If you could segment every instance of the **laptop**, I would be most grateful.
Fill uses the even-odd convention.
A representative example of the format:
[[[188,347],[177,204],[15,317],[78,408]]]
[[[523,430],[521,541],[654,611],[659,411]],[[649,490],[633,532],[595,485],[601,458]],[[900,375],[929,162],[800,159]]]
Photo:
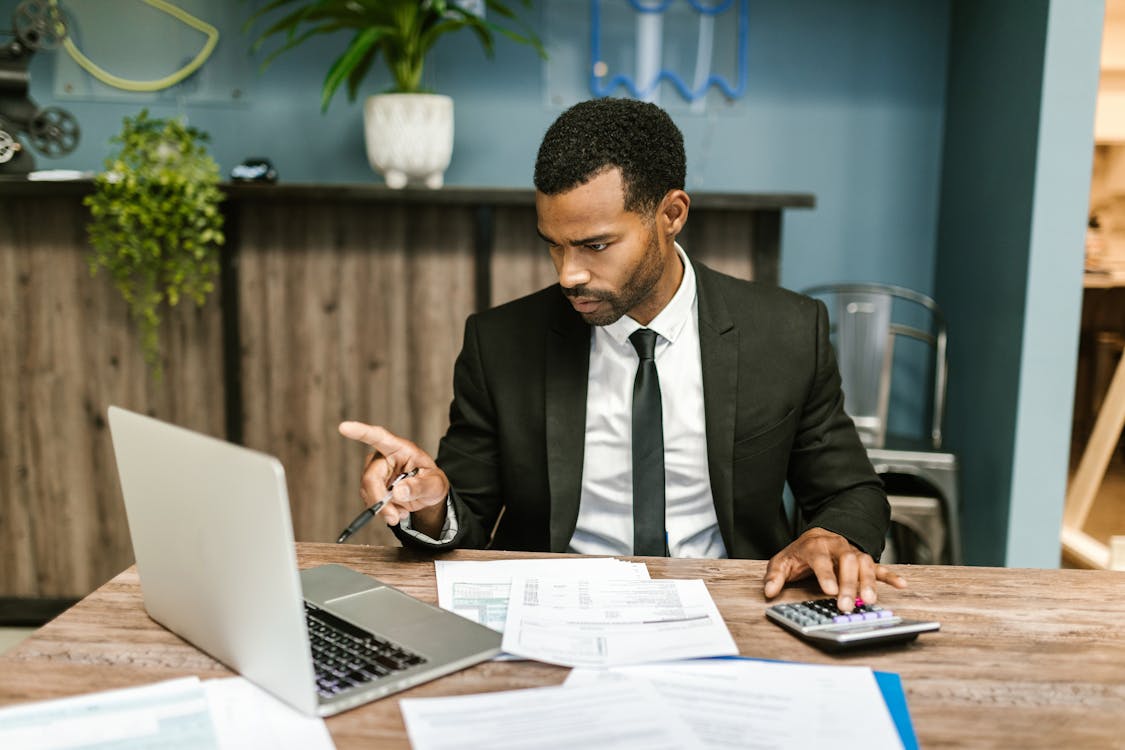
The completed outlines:
[[[107,413],[146,611],[153,619],[289,705],[309,715],[329,716],[492,658],[500,652],[502,635],[450,612],[433,607],[375,579],[344,566],[326,565],[298,571],[284,469],[276,458],[111,405]]]

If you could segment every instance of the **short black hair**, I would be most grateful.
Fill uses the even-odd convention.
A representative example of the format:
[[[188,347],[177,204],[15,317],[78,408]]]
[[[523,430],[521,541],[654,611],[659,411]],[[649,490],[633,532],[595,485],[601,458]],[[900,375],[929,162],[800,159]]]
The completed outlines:
[[[583,184],[607,170],[616,167],[621,171],[625,189],[624,206],[628,212],[652,212],[669,190],[685,188],[686,162],[682,133],[665,111],[653,104],[630,99],[604,98],[580,102],[567,110],[548,128],[539,149],[534,172],[534,183],[537,190],[547,195],[556,195]]]

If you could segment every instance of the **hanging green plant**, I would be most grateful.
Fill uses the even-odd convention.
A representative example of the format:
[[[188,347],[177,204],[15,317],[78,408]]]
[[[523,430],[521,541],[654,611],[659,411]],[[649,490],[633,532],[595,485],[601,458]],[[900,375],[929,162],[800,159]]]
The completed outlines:
[[[122,132],[111,140],[121,147],[105,162],[106,170],[95,177],[93,193],[84,200],[92,215],[87,228],[92,250],[89,260],[92,275],[105,268],[122,295],[139,330],[143,356],[155,380],[162,378],[159,331],[164,305],[175,307],[184,296],[201,306],[213,289],[219,270],[219,248],[224,241],[218,166],[206,151],[207,134],[176,119],[151,118],[144,109],[136,117],[125,117]]]

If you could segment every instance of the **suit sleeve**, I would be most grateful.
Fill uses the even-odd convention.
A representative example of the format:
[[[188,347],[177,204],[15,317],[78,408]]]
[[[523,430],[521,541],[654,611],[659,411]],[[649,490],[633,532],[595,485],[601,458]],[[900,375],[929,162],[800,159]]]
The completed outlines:
[[[454,366],[453,385],[454,393],[450,411],[450,427],[440,443],[436,461],[448,477],[452,488],[450,499],[459,529],[448,543],[428,543],[393,526],[394,533],[406,546],[438,551],[461,547],[486,548],[502,506],[499,468],[499,455],[495,411],[481,362],[478,325],[473,315],[466,322],[463,346]]]
[[[873,469],[851,419],[844,411],[840,375],[829,336],[828,312],[823,302],[816,301],[815,371],[803,409],[790,460],[788,481],[800,508],[805,528],[818,527],[840,534],[877,560],[883,549],[890,512],[883,486]]]

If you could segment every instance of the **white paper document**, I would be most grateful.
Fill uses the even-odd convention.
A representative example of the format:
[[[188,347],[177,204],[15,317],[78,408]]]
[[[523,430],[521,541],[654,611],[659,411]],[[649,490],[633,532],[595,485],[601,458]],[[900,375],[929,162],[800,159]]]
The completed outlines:
[[[605,750],[695,750],[703,747],[682,719],[664,705],[664,701],[652,686],[641,683],[633,690],[624,691],[616,684],[591,685],[584,687],[547,687],[464,696],[400,700],[400,706],[413,750],[463,750],[467,748],[488,748],[492,750],[571,750],[586,748]]]
[[[258,746],[282,749],[330,750],[334,746],[322,719],[302,715],[240,677],[203,681],[191,676],[139,687],[108,691],[2,709],[0,713],[0,748],[19,748],[23,750],[80,750],[87,747],[99,750],[233,750]]]
[[[499,632],[503,631],[507,612],[510,586],[514,577],[539,576],[611,579],[649,579],[646,565],[612,558],[533,558],[489,561],[435,561],[435,568],[439,606]]]
[[[865,667],[829,666],[743,660],[703,660],[699,661],[619,667],[607,670],[573,669],[565,682],[566,688],[618,683],[625,693],[640,684],[654,687],[672,710],[681,716],[708,750],[784,750],[797,747],[855,748],[859,750],[892,750],[903,746],[871,670]]]
[[[539,578],[513,579],[502,647],[506,652],[535,660],[575,667],[602,667],[658,661],[738,654],[737,647],[702,580],[614,580]]]
[[[290,707],[241,677],[203,681],[211,716],[218,735],[220,750],[242,750],[248,748],[269,748],[273,750],[333,750],[334,745],[323,719],[303,714]]]
[[[198,678],[192,677],[163,682],[152,685],[97,693],[9,708],[0,710],[0,747],[33,750],[53,750],[57,748],[165,748],[172,750],[219,747],[217,735],[210,717],[205,693]]]

